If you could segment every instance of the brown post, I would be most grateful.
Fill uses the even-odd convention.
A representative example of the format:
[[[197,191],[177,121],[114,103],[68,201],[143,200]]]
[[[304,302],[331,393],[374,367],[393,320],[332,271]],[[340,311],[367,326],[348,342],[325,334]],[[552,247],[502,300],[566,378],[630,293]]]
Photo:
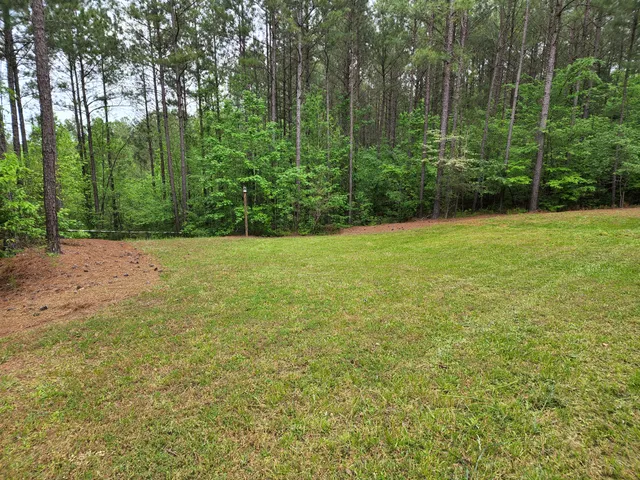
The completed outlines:
[[[247,190],[246,186],[243,186],[243,190],[244,210],[245,232],[245,237],[248,237],[248,220],[247,199]]]

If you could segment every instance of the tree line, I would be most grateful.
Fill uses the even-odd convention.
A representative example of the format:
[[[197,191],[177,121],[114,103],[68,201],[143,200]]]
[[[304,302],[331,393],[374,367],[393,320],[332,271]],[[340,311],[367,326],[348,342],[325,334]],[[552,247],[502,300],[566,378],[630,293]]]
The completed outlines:
[[[5,75],[1,87],[3,106],[0,130],[0,228],[5,245],[45,234],[45,203],[53,204],[61,229],[94,228],[172,230],[189,235],[230,234],[243,227],[242,187],[248,190],[250,231],[265,235],[324,232],[346,225],[406,220],[417,217],[450,217],[477,211],[526,211],[624,206],[640,200],[639,82],[636,43],[640,2],[595,0],[374,0],[50,0],[43,7],[43,30],[35,25],[37,5],[14,0],[1,0]],[[45,89],[53,94],[57,123],[49,119]],[[48,88],[35,65],[50,69],[52,84]],[[24,109],[32,98],[39,99],[42,110]],[[58,167],[47,170],[52,156]],[[54,155],[48,137],[55,136]]]

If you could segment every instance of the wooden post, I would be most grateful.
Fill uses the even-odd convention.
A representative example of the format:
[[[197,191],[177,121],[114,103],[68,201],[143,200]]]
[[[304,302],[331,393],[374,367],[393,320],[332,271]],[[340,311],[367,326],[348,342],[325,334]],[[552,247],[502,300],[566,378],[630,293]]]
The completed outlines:
[[[247,194],[247,187],[243,185],[243,191],[244,211],[245,231],[245,237],[248,237],[248,225]]]

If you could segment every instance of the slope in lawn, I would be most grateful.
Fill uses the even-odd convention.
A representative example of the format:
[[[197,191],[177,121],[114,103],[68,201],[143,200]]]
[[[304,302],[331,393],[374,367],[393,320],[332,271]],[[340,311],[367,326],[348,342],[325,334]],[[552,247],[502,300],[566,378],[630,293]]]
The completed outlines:
[[[0,341],[0,475],[13,478],[38,476],[292,478],[346,477],[419,478],[638,478],[640,465],[640,209],[492,218],[473,223],[447,224],[392,234],[276,239],[179,239],[140,243],[166,268],[160,288],[105,311],[88,321],[54,326],[44,331],[16,334]]]

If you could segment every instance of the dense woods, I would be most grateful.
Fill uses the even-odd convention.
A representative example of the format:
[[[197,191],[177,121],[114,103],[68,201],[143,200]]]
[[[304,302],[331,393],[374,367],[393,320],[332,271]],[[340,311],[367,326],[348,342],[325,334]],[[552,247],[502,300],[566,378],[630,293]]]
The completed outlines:
[[[42,9],[41,1],[2,0],[2,49],[0,139],[0,232],[6,249],[26,239],[42,237],[56,214],[61,231],[88,229],[177,231],[187,235],[222,235],[244,230],[242,186],[247,186],[250,232],[261,235],[326,232],[348,224],[365,224],[427,216],[448,218],[476,211],[507,212],[622,206],[640,202],[640,76],[636,73],[639,2],[632,0],[497,0],[486,2],[470,0],[188,0],[48,0]],[[46,105],[52,89],[55,126]],[[43,69],[50,70],[51,90],[46,84]],[[36,20],[43,13],[45,25],[38,28]]]

